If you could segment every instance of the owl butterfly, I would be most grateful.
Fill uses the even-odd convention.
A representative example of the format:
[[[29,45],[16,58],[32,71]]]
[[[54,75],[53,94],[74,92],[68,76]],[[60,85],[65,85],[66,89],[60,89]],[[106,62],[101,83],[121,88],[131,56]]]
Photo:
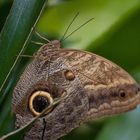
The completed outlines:
[[[13,109],[16,115],[16,127],[18,128],[23,126],[29,122],[33,118],[38,115],[41,111],[55,101],[53,100],[60,98],[65,94],[67,95],[59,104],[48,111],[45,115],[41,117],[36,121],[34,125],[26,134],[24,138],[26,140],[31,140],[29,139],[38,140],[44,139],[49,140],[55,140],[68,133],[72,130],[77,127],[82,123],[89,121],[87,120],[95,119],[107,116],[111,116],[117,114],[132,110],[140,103],[140,87],[132,77],[120,67],[108,60],[102,57],[92,53],[84,51],[69,49],[64,49],[60,48],[61,45],[59,40],[54,40],[42,46],[37,52],[31,63],[27,67],[20,78],[14,90],[13,97]]]

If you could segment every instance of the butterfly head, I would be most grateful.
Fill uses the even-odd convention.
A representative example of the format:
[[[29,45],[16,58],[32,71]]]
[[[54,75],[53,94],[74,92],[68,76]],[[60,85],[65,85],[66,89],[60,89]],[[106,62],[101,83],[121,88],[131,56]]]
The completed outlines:
[[[51,41],[46,44],[45,44],[42,46],[41,47],[37,52],[35,55],[37,58],[44,59],[47,57],[49,57],[50,53],[58,51],[60,48],[60,43],[62,43],[58,40],[55,40]]]

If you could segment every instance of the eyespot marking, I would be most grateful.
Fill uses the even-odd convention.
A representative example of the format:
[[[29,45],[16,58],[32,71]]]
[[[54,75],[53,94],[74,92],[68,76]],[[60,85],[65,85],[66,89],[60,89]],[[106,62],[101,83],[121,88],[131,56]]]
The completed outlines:
[[[126,97],[126,94],[122,89],[119,93],[119,97],[123,99]]]
[[[37,91],[33,93],[29,100],[29,108],[32,113],[36,116],[40,114],[46,107],[53,103],[53,99],[49,93],[45,91]],[[46,114],[50,112],[51,110],[51,109],[47,112],[46,113]]]
[[[75,79],[75,75],[74,74],[71,70],[68,70],[64,72],[65,78],[70,81],[74,80]]]

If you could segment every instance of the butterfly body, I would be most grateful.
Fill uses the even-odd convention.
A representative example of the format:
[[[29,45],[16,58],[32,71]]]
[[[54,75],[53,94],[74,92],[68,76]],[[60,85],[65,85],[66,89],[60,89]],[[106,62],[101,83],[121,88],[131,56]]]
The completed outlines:
[[[117,114],[131,110],[139,104],[140,100],[140,89],[138,85],[132,77],[120,67],[106,59],[95,54],[87,52],[76,50],[64,49],[60,48],[60,42],[56,40],[48,43],[41,47],[30,64],[29,64],[24,72],[15,88],[13,95],[13,109],[17,117],[16,126],[20,127],[24,125],[30,121],[35,115],[31,110],[29,106],[29,101],[31,96],[38,91],[44,91],[50,94],[52,99],[60,98],[65,92],[68,96],[57,106],[44,116],[40,118],[26,135],[25,138],[26,140],[30,139],[41,140],[39,139],[55,140],[68,133],[73,129],[77,127],[82,123],[86,122],[91,119],[94,119]],[[37,100],[40,104],[40,100],[45,100],[41,98]],[[36,105],[34,102],[32,106]],[[44,119],[46,124],[44,126]],[[44,133],[41,132],[44,130]]]

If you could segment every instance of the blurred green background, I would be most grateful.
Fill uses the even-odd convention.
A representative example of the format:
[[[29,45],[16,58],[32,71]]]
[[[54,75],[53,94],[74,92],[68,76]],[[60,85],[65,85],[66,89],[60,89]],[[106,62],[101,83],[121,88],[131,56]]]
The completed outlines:
[[[43,13],[39,22],[35,29],[48,39],[60,39],[63,35],[71,20],[78,11],[80,14],[71,27],[68,34],[78,27],[83,23],[89,19],[94,17],[94,20],[73,34],[66,40],[63,42],[62,47],[72,48],[77,49],[90,51],[97,54],[102,56],[114,62],[119,65],[127,71],[140,83],[140,0],[93,0],[62,0],[64,1],[56,0],[50,0],[48,6]],[[85,140],[85,139],[90,140],[140,140],[140,106],[137,109],[131,112],[120,115],[114,117],[97,120],[84,124],[81,127],[74,130],[69,134],[60,140],[74,140],[78,139]],[[6,98],[4,98],[2,106],[0,108],[0,136],[14,129],[14,118],[11,112],[11,90]],[[7,16],[10,10],[13,0],[0,0],[0,31],[3,26]],[[19,79],[20,74],[24,69],[29,60],[28,58],[22,58],[19,65],[15,68],[16,73],[11,78],[7,86],[8,87],[16,85],[10,83],[15,83]],[[27,48],[25,54],[29,54],[32,55],[39,47],[34,45],[30,43]],[[32,38],[36,41],[36,36]],[[1,70],[0,75],[3,75]]]

